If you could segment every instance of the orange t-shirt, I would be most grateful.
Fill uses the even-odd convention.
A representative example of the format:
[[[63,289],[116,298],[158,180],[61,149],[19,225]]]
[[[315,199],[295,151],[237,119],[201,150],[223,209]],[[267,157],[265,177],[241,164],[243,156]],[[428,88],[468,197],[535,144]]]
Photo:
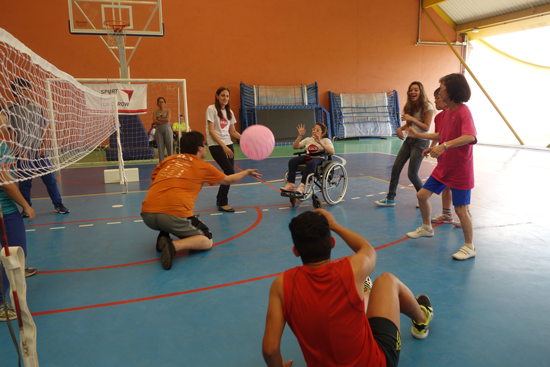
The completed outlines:
[[[214,166],[191,154],[179,154],[168,157],[158,164],[152,174],[153,183],[148,192],[142,205],[142,212],[166,214],[181,217],[189,217],[193,215],[193,210],[196,199],[204,183],[214,185],[225,178],[225,174],[217,170]]]

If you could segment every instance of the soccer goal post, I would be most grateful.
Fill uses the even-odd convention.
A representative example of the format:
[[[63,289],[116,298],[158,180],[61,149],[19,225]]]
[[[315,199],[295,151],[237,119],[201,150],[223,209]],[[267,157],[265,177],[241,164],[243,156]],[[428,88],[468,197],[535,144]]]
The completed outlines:
[[[190,131],[186,85],[186,79],[135,79],[77,78],[78,81],[103,95],[118,95],[118,109],[120,126],[121,147],[116,146],[114,136],[103,143],[94,153],[82,160],[79,164],[87,164],[114,163],[119,154],[127,164],[131,161],[153,161],[158,155],[156,143],[154,138],[153,115],[158,108],[157,100],[162,97],[166,102],[166,108],[170,110],[170,125],[174,133],[174,153],[178,153],[179,146],[178,142],[183,132]],[[121,153],[116,150],[122,149]]]

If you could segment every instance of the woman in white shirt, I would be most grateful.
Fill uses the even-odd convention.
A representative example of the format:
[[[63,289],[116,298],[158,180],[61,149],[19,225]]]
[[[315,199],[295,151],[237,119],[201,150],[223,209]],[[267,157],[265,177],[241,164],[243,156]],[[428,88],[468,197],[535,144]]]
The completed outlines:
[[[207,142],[211,155],[226,175],[234,174],[234,151],[232,137],[240,140],[241,136],[235,129],[236,120],[234,114],[231,110],[229,100],[230,93],[228,88],[221,87],[216,91],[215,104],[209,106],[206,111],[206,124]],[[228,212],[236,211],[228,205],[228,199],[229,185],[220,185],[216,203],[219,211]]]
[[[401,118],[404,124],[397,129],[397,134],[400,139],[404,141],[394,162],[391,174],[391,178],[388,193],[385,199],[374,202],[378,206],[395,206],[395,197],[400,175],[405,164],[409,159],[408,178],[414,186],[417,192],[422,188],[423,184],[418,175],[422,160],[422,152],[429,146],[429,141],[425,139],[413,138],[408,137],[403,134],[403,129],[407,126],[411,127],[418,132],[425,132],[429,130],[433,119],[434,111],[423,86],[420,82],[414,81],[409,86],[407,94],[407,102],[404,108],[404,112]]]
[[[305,125],[299,125],[297,128],[299,135],[296,139],[293,145],[293,149],[306,149],[306,155],[301,156],[291,159],[288,164],[288,168],[287,185],[281,188],[281,190],[288,191],[295,191],[303,195],[304,192],[307,176],[312,173],[316,167],[324,161],[324,158],[313,158],[317,155],[325,151],[330,154],[334,154],[334,148],[332,143],[328,137],[328,131],[325,125],[321,123],[317,123],[312,130],[312,136],[302,139],[306,132]],[[306,170],[303,172],[300,185],[295,189],[295,180],[297,168],[299,164],[306,164]]]

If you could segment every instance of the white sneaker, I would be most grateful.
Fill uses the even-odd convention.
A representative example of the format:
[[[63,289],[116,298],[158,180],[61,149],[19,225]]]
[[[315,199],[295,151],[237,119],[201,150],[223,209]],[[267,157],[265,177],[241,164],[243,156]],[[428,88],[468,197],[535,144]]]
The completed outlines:
[[[370,276],[367,276],[366,280],[364,282],[364,292],[371,291],[372,289],[373,284],[372,280]]]
[[[453,222],[452,217],[452,215],[448,214],[442,212],[433,218],[431,220],[432,223],[451,223]]]
[[[284,191],[295,191],[295,187],[293,183],[287,183],[285,186],[281,187],[281,190]]]
[[[458,217],[456,220],[452,222],[453,226],[461,228],[462,227],[461,224],[460,220]]]
[[[303,194],[305,189],[305,187],[303,183],[301,183],[295,191],[298,193]]]
[[[452,255],[453,259],[460,260],[466,260],[470,258],[476,257],[476,253],[475,249],[473,250],[466,246],[462,246],[458,251],[458,252]]]
[[[415,231],[407,233],[407,236],[411,238],[416,239],[422,237],[433,237],[434,235],[434,230],[428,231],[423,228],[423,226],[420,227],[415,230]]]

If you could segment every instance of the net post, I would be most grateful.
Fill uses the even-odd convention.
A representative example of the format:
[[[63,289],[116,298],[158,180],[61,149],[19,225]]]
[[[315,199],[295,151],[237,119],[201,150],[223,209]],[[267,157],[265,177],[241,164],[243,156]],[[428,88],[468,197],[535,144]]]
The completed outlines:
[[[190,131],[190,125],[188,117],[188,109],[187,100],[186,85],[186,81],[185,78],[182,82],[182,92],[183,96],[184,110],[186,126],[187,127],[186,131]]]
[[[53,101],[51,87],[51,83],[50,79],[47,79],[46,82],[48,111],[49,115],[50,123],[50,128],[52,140],[52,156],[55,168],[60,166],[59,155],[59,150],[57,140],[55,121],[55,116],[53,106]]]
[[[120,123],[118,115],[118,98],[115,93],[114,103],[115,113],[115,121],[117,138],[118,156],[119,179],[120,185],[125,185],[125,193],[129,192],[128,191],[125,182],[123,162],[123,155],[120,137]]]

